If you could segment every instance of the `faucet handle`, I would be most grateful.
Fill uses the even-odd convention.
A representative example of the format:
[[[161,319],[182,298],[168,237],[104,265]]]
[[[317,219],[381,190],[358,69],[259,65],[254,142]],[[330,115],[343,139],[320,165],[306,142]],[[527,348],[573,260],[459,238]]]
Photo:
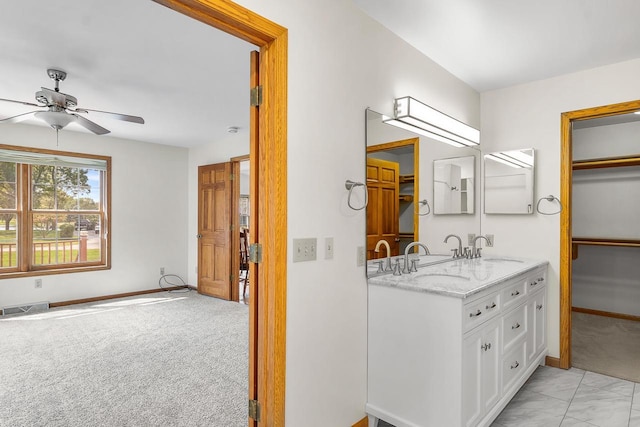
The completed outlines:
[[[472,255],[469,247],[465,247],[462,256],[465,258],[470,258],[471,256]]]
[[[399,276],[402,274],[401,271],[400,263],[400,259],[396,259],[396,263],[394,268],[393,275],[398,276]]]
[[[387,262],[387,265],[385,271],[392,271],[393,269],[391,258],[392,257],[388,257],[386,258]]]
[[[460,256],[458,252],[458,249],[451,249],[451,250],[453,253],[453,258],[455,259],[459,257]]]
[[[483,248],[476,248],[476,252],[475,257],[477,258],[481,258],[481,249]]]
[[[417,272],[417,262],[420,260],[415,258],[411,260],[411,265],[410,272]]]
[[[381,273],[384,272],[383,263],[384,265],[384,260],[379,260],[381,261],[376,261],[377,265],[378,263],[377,273]]]

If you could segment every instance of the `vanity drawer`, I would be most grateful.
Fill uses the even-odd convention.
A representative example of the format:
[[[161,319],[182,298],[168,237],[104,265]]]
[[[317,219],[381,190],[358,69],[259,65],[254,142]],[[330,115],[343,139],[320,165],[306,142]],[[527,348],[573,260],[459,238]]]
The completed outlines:
[[[526,356],[526,341],[523,341],[519,344],[503,357],[502,366],[502,386],[503,393],[507,393],[517,379],[521,377],[522,372],[525,370],[526,366],[525,360]]]
[[[498,314],[501,308],[500,297],[500,293],[497,292],[477,300],[464,306],[463,315],[463,320],[464,330],[467,331],[482,323]]]
[[[528,292],[533,292],[543,287],[546,283],[546,269],[544,270],[538,270],[530,275],[528,276],[527,283]]]
[[[527,313],[527,305],[524,304],[503,317],[503,350],[506,354],[517,342],[517,341],[526,335],[528,330]]]
[[[504,307],[507,308],[516,305],[521,301],[523,301],[525,297],[528,280],[520,279],[513,284],[505,288],[502,292],[502,298]]]

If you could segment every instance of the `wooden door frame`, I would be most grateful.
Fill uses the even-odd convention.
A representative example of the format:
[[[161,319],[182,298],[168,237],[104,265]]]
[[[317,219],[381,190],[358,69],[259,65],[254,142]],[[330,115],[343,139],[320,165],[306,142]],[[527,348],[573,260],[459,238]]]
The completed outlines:
[[[413,224],[414,236],[413,241],[419,241],[419,202],[417,199],[419,195],[419,174],[420,166],[419,146],[420,138],[418,137],[369,146],[366,149],[367,154],[376,152],[385,151],[391,149],[409,146],[413,146],[414,152],[414,213]]]
[[[232,267],[233,276],[231,297],[232,301],[239,302],[240,296],[239,290],[240,276],[239,277],[240,263],[239,256],[236,255],[240,253],[240,234],[238,233],[239,227],[239,202],[241,194],[240,189],[240,163],[244,161],[250,161],[250,154],[233,157],[230,160],[232,167],[232,173],[234,177],[232,189],[232,200],[231,207],[232,217],[231,221],[233,233],[231,239]]]
[[[561,114],[561,201],[563,208],[560,215],[560,354],[559,367],[566,369],[571,368],[571,324],[572,302],[572,210],[572,164],[573,160],[572,151],[572,121],[586,120],[640,111],[640,100],[633,101],[566,112]]]
[[[259,242],[262,246],[263,255],[257,275],[251,274],[258,289],[257,298],[250,298],[250,310],[257,309],[257,331],[253,331],[258,337],[258,357],[253,364],[250,353],[249,375],[258,374],[257,394],[260,404],[261,419],[258,425],[285,426],[286,287],[287,271],[287,85],[288,35],[287,29],[239,5],[227,0],[153,0],[156,2],[260,47],[260,71],[263,101],[259,109],[259,139],[257,147],[251,146],[250,156],[251,180],[257,187],[257,203],[252,203],[251,214],[258,222],[258,233],[252,233],[252,242]],[[259,206],[259,212],[254,212],[255,206]]]

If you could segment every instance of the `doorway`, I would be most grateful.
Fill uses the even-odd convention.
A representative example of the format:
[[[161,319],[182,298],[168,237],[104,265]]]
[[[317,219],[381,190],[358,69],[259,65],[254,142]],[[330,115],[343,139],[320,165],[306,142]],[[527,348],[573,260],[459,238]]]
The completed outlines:
[[[597,236],[592,233],[608,233],[605,227],[597,225],[585,227],[584,214],[592,210],[599,202],[598,196],[592,193],[586,197],[591,202],[590,209],[584,209],[576,183],[581,181],[602,182],[601,177],[583,179],[580,174],[594,170],[603,171],[640,164],[636,149],[635,156],[623,156],[616,154],[597,153],[574,158],[576,137],[574,132],[576,127],[584,126],[587,121],[618,117],[640,110],[640,100],[568,112],[561,114],[561,200],[564,207],[561,213],[560,255],[560,359],[557,365],[566,369],[572,366],[573,323],[572,314],[579,311],[574,307],[575,297],[575,262],[580,256],[584,256],[594,248],[640,248],[640,238],[631,238],[613,234],[605,236]],[[596,309],[598,315],[612,318],[620,314]],[[611,144],[604,144],[601,139],[596,146],[600,148],[613,148]],[[609,222],[615,225],[616,221],[609,217]],[[584,236],[585,231],[591,235]]]
[[[255,195],[251,208],[252,243],[261,244],[261,252],[268,254],[257,264],[251,264],[255,292],[249,304],[249,390],[250,408],[257,409],[249,422],[249,426],[265,425],[284,426],[286,332],[287,188],[287,56],[288,34],[286,29],[241,6],[225,0],[209,0],[205,3],[187,0],[153,0],[178,12],[212,26],[260,47],[260,61],[252,71],[252,75],[259,73],[259,84],[262,88],[262,103],[251,111],[251,133],[257,137],[251,139],[250,149],[251,193]]]

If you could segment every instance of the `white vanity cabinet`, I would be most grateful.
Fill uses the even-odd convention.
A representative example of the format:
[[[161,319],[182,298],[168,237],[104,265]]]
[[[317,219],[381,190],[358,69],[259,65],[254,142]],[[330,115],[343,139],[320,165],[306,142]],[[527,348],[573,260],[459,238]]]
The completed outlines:
[[[398,427],[438,426],[455,427],[489,426],[539,364],[543,364],[546,353],[546,263],[523,264],[507,273],[475,261],[467,264],[476,274],[484,268],[494,274],[493,278],[478,281],[478,288],[467,282],[470,290],[461,291],[452,283],[453,292],[446,292],[446,286],[434,290],[422,284],[413,289],[407,283],[400,285],[401,278],[390,278],[387,287],[383,278],[369,283],[368,356],[368,396],[366,408],[370,426],[376,426],[379,418]],[[465,278],[465,264],[456,267],[456,275]],[[434,280],[443,273],[433,273]]]

